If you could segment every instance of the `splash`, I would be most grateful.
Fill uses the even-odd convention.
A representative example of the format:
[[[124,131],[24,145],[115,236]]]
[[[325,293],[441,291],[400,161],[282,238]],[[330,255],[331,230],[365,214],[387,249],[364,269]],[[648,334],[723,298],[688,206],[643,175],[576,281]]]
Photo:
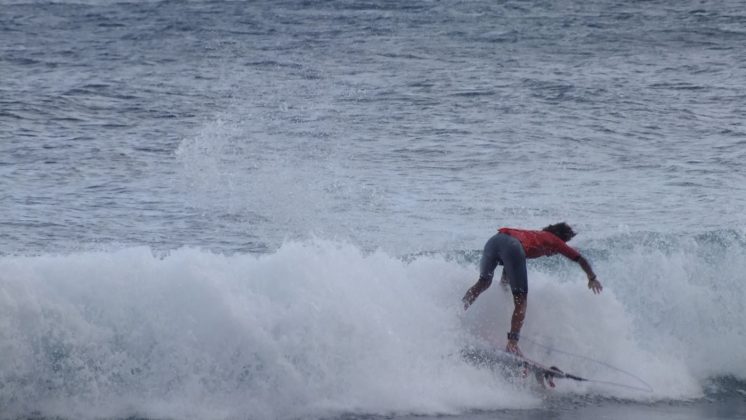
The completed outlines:
[[[397,258],[380,251],[367,253],[350,244],[315,240],[285,244],[274,253],[259,256],[243,254],[222,255],[195,249],[180,249],[158,258],[148,248],[54,256],[0,258],[0,344],[4,362],[0,366],[0,404],[3,418],[34,415],[70,418],[127,417],[131,416],[205,419],[322,417],[346,414],[454,414],[472,411],[538,407],[541,396],[484,369],[468,364],[458,356],[464,344],[479,341],[501,345],[511,309],[509,294],[496,285],[482,295],[468,312],[463,312],[458,301],[475,277],[474,261],[435,254]],[[743,249],[733,242],[684,241],[665,247],[649,243],[631,244],[615,239],[603,250],[589,250],[607,289],[599,297],[588,292],[576,267],[555,261],[529,267],[530,284],[529,311],[523,333],[548,346],[597,359],[637,374],[654,388],[654,394],[624,393],[591,384],[581,384],[558,391],[646,400],[697,398],[709,378],[727,376],[745,379],[743,313],[737,310],[744,292],[737,282]],[[534,358],[563,364],[564,369],[602,380],[616,380],[604,370],[525,343],[523,350]],[[711,342],[714,326],[727,333],[728,348]],[[716,345],[719,357],[707,357]],[[721,279],[715,286],[707,279]]]
[[[347,413],[457,413],[465,410],[532,406],[537,400],[519,393],[502,380],[467,365],[456,356],[460,343],[459,316],[451,296],[457,291],[464,268],[438,259],[421,259],[408,265],[383,253],[364,255],[353,246],[321,242],[288,244],[270,256],[224,256],[186,248],[158,259],[148,249],[140,248],[112,252],[57,256],[3,258],[0,298],[2,354],[5,362],[0,367],[0,400],[4,416],[40,415],[84,418],[130,416],[227,419],[240,418],[289,418]]]

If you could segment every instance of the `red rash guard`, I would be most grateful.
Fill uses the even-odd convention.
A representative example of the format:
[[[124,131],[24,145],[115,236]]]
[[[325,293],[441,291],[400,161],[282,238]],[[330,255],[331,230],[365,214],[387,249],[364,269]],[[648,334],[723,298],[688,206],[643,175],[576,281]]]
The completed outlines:
[[[515,238],[521,243],[525,251],[526,258],[534,258],[552,255],[559,253],[576,262],[581,256],[581,254],[552,233],[546,231],[526,230],[507,228],[500,228],[498,232],[506,234]]]

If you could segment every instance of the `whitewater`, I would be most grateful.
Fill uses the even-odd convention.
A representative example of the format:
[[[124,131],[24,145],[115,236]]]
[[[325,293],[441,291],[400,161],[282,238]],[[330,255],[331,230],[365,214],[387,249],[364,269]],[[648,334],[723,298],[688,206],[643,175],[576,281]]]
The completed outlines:
[[[486,338],[500,344],[512,309],[509,294],[494,286],[464,315],[458,298],[475,277],[475,268],[443,255],[415,256],[403,260],[380,251],[367,253],[349,244],[316,240],[288,243],[268,255],[225,255],[185,248],[157,257],[147,247],[60,256],[2,257],[0,267],[3,274],[0,336],[4,363],[0,369],[2,405],[7,419],[34,413],[91,418],[142,416],[158,418],[276,418],[321,417],[344,413],[393,414],[397,413],[454,414],[475,410],[532,408],[541,405],[541,398],[506,379],[470,365],[458,356],[463,346]],[[745,268],[743,250],[724,238],[692,240],[668,252],[649,246],[614,247],[612,259],[598,258],[597,271],[605,274],[606,291],[598,297],[588,292],[576,269],[560,263],[531,269],[531,292],[525,334],[543,342],[634,371],[655,389],[650,394],[598,386],[570,386],[559,392],[581,393],[645,401],[699,398],[722,377],[746,377],[743,292],[740,275]],[[567,361],[563,367],[610,380],[626,380],[582,361]],[[716,288],[701,279],[719,277]]]
[[[746,113],[746,16],[739,1],[515,1],[307,2],[285,1],[0,1],[0,419],[288,419],[453,418],[457,420],[571,418],[733,419],[746,417]],[[496,283],[466,312],[460,299],[477,278],[482,246],[501,226],[536,229],[565,220],[579,233],[570,243],[590,261],[605,291],[593,296],[578,265],[559,256],[530,260],[528,310],[521,347],[526,355],[600,382],[561,382],[551,391],[470,363],[461,356],[469,346],[504,347],[512,306],[510,295]],[[605,384],[640,385],[635,376],[653,389],[647,392]]]

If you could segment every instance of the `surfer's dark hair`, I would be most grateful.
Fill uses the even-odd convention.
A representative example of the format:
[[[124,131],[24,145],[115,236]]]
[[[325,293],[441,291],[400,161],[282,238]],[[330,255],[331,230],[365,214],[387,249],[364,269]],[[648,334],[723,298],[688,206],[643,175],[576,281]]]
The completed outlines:
[[[576,234],[570,226],[566,222],[562,222],[557,224],[549,225],[541,230],[549,232],[566,242],[573,238]]]

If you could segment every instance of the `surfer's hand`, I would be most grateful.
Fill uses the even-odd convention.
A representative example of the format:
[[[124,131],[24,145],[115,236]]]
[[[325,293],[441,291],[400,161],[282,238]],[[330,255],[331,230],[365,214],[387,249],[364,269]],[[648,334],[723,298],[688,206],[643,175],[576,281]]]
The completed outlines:
[[[597,279],[594,278],[588,281],[588,288],[592,290],[594,294],[600,294],[603,289],[602,285],[601,284]]]
[[[519,347],[518,346],[518,341],[516,340],[509,340],[505,350],[506,352],[518,355],[519,356],[523,357],[522,353]]]

